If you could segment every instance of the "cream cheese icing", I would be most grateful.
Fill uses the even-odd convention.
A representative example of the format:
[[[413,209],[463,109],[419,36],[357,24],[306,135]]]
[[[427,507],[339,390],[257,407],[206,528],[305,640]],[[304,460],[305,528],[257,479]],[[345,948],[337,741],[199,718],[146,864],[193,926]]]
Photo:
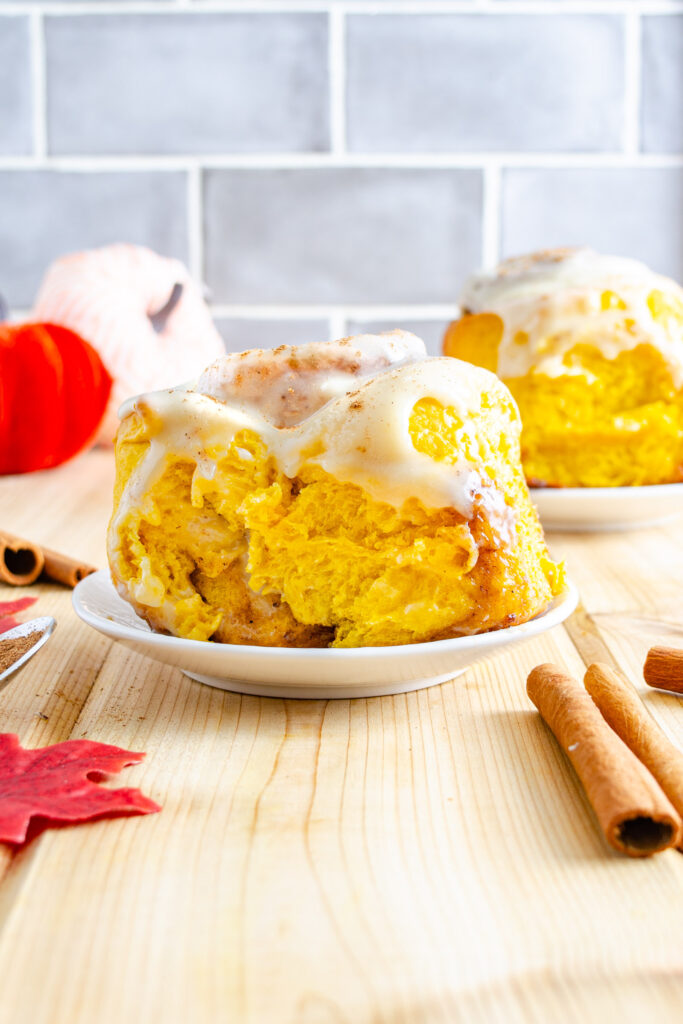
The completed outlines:
[[[675,281],[655,273],[636,260],[599,254],[587,248],[553,250],[505,261],[494,272],[475,275],[466,284],[461,299],[462,310],[469,313],[495,313],[503,320],[504,332],[499,346],[497,372],[504,379],[524,376],[532,371],[553,377],[570,374],[586,375],[587,371],[580,366],[568,366],[562,361],[569,350],[581,342],[594,346],[608,359],[615,359],[621,351],[646,343],[657,349],[669,365],[676,388],[683,386],[683,319],[655,316],[651,296],[658,293],[667,297],[683,311],[683,290]]]
[[[396,332],[388,336],[361,336],[342,346],[342,358],[329,362],[338,343],[242,354],[250,358],[228,355],[215,363],[194,383],[129,399],[120,410],[121,419],[137,411],[145,421],[148,450],[129,477],[109,530],[109,555],[112,566],[119,564],[119,532],[132,510],[143,516],[156,514],[149,497],[172,456],[194,462],[192,492],[201,495],[217,471],[217,462],[241,430],[252,430],[261,438],[283,474],[293,479],[307,463],[317,465],[340,481],[357,484],[377,500],[399,507],[413,497],[428,507],[453,507],[468,520],[475,514],[475,506],[484,508],[489,522],[505,546],[515,543],[516,515],[492,480],[482,478],[480,469],[463,458],[455,462],[438,461],[415,449],[409,429],[412,410],[421,399],[432,399],[457,413],[463,435],[471,426],[471,415],[481,414],[482,400],[487,398],[485,415],[509,436],[519,436],[521,426],[504,385],[489,371],[451,358],[427,359],[423,343],[412,335]],[[138,579],[116,584],[120,592],[147,606],[158,608],[172,630],[175,622],[174,604],[164,599],[164,587],[143,558]],[[253,458],[245,449],[242,458]]]
[[[260,436],[284,474],[294,478],[305,464],[315,464],[341,481],[358,484],[377,500],[399,507],[408,499],[417,498],[427,507],[453,507],[466,518],[473,516],[474,498],[494,489],[469,462],[439,462],[414,448],[408,427],[413,407],[424,398],[455,409],[466,430],[468,419],[481,408],[482,397],[505,391],[503,385],[490,372],[452,358],[425,359],[423,344],[410,342],[418,362],[408,362],[364,380],[353,377],[353,388],[326,401],[322,372],[314,381],[313,411],[288,427],[273,423],[274,390],[241,390],[234,378],[232,355],[220,360],[196,383],[129,399],[119,411],[122,418],[138,410],[146,421],[150,448],[131,476],[118,509],[111,535],[132,507],[143,507],[146,494],[163,472],[168,453],[196,462],[195,479],[212,479],[217,467],[211,452],[225,451],[240,430],[252,430]],[[493,405],[486,415],[500,417],[500,430],[519,435],[520,423]],[[486,493],[486,503],[504,519],[493,494]],[[378,348],[374,340],[361,339],[362,346],[374,353]],[[409,358],[404,347],[393,355]]]
[[[242,429],[252,430],[262,438],[284,474],[291,478],[297,475],[305,463],[317,465],[341,481],[358,484],[376,499],[399,507],[412,496],[432,507],[454,506],[466,519],[472,516],[474,496],[482,486],[481,475],[468,463],[438,462],[415,449],[408,429],[411,410],[422,398],[432,398],[446,407],[454,407],[464,420],[480,407],[482,393],[498,390],[502,386],[490,372],[446,357],[408,365],[373,377],[354,390],[326,403],[321,409],[292,427],[277,428],[255,407],[222,402],[186,387],[153,393],[131,400],[122,408],[122,417],[138,410],[149,424],[150,449],[131,479],[118,511],[123,517],[131,505],[141,505],[149,488],[162,473],[167,452],[195,461],[197,477],[212,479],[217,466],[210,452],[225,449]],[[511,426],[506,416],[500,428],[519,431],[518,423]]]
[[[330,343],[316,343],[299,346],[282,346],[273,350],[253,350],[221,358],[213,363],[200,377],[195,388],[198,392],[219,400],[257,408],[267,420],[279,427],[291,426],[310,415],[331,399],[343,395],[357,386],[360,380],[373,376],[386,369],[425,359],[427,355],[423,341],[410,332],[396,330],[377,335],[362,335],[346,338]]]

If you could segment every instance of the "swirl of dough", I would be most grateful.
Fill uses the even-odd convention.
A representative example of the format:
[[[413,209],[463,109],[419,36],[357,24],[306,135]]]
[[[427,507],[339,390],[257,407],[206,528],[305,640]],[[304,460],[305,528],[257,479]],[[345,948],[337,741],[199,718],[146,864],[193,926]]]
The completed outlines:
[[[467,281],[460,301],[464,314],[488,317],[491,331],[497,334],[491,358],[484,364],[506,381],[535,371],[555,378],[569,373],[565,357],[576,344],[587,339],[607,359],[614,360],[623,351],[646,343],[659,351],[668,366],[677,388],[683,387],[683,354],[681,344],[681,321],[683,317],[683,290],[675,281],[658,274],[636,260],[602,254],[585,247],[548,250],[509,259],[490,272],[476,274]],[[457,344],[449,354],[463,357]],[[573,373],[583,372],[575,367]]]
[[[383,371],[426,359],[426,350],[423,341],[407,331],[395,330],[384,334],[349,337],[334,341],[262,350],[251,350],[223,357],[212,364],[200,377],[195,390],[199,393],[222,402],[255,409],[271,423],[280,428],[293,426],[310,416],[329,401],[354,389],[363,380]]]
[[[423,344],[411,334],[397,333],[223,356],[194,383],[137,397],[124,404],[117,443],[115,505],[108,533],[109,563],[117,590],[154,629],[197,640],[273,647],[380,646],[426,641],[506,627],[539,614],[563,587],[562,569],[550,561],[521,470],[519,413],[506,387],[489,371],[452,359],[427,359]]]

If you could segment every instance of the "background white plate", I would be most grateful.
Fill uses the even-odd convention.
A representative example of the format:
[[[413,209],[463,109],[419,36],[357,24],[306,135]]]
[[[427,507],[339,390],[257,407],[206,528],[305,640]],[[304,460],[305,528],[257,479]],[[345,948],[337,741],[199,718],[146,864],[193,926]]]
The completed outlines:
[[[545,613],[526,623],[490,633],[411,645],[341,649],[294,649],[221,644],[182,639],[154,633],[116,593],[107,571],[100,571],[83,579],[73,591],[73,605],[80,618],[95,629],[137,651],[179,668],[193,678],[220,688],[255,695],[303,698],[342,698],[375,696],[403,692],[445,681],[461,673],[476,660],[500,647],[540,634],[565,620],[577,605],[577,590],[571,583]]]
[[[673,520],[683,514],[683,482],[662,485],[606,488],[530,488],[532,500],[537,507],[544,529],[551,531],[598,531],[625,530],[657,525]]]

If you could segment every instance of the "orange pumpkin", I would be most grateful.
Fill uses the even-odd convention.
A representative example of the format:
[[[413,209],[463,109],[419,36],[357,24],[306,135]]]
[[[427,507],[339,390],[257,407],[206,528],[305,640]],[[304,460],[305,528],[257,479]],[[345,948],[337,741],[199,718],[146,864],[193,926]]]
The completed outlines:
[[[106,408],[113,381],[96,351],[74,331],[48,323],[12,325],[3,322],[0,326],[0,474],[23,473],[55,466],[72,457],[93,440]]]

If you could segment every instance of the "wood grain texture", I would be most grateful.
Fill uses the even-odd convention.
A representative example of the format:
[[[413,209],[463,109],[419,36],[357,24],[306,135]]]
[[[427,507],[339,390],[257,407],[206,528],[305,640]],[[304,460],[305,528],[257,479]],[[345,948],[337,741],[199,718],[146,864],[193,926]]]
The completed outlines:
[[[68,591],[41,584],[39,610],[57,615],[56,636],[0,696],[0,731],[16,731],[28,747],[80,736],[148,751],[147,761],[121,775],[164,806],[161,814],[46,832],[19,854],[5,856],[0,891],[0,1021],[4,1024],[134,1024],[145,1021],[252,1024],[445,1024],[455,1021],[601,1021],[618,1011],[623,1020],[679,1020],[683,989],[683,857],[670,851],[648,862],[632,862],[610,851],[599,832],[578,780],[524,693],[526,674],[538,662],[557,661],[580,678],[584,663],[581,650],[563,627],[484,661],[453,682],[402,696],[347,701],[288,701],[241,696],[212,689],[102,638],[75,620]],[[0,480],[0,525],[101,564],[112,474],[111,456],[99,452],[41,478]],[[590,631],[631,678],[637,671],[631,625],[605,628],[601,615],[658,622],[663,606],[631,581],[646,576],[642,558],[604,538],[583,550],[571,536],[555,541],[581,585]],[[679,746],[683,740],[683,709],[676,698],[653,693],[648,707]],[[671,547],[670,564],[682,559],[674,536],[655,531],[636,535],[647,545]]]

